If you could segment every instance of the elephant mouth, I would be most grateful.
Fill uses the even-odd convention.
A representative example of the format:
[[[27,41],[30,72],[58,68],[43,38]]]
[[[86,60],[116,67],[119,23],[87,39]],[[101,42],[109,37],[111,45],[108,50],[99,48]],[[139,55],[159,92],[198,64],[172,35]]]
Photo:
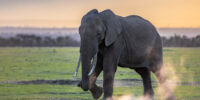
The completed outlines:
[[[91,75],[94,71],[96,67],[97,59],[97,52],[92,58],[92,67],[89,73],[88,72],[88,76],[92,76]]]

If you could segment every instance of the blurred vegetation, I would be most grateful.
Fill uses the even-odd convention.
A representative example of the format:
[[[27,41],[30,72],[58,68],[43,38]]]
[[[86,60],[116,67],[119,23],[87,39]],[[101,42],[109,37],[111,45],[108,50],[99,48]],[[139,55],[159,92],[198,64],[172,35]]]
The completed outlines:
[[[6,38],[4,38],[0,37],[0,47],[54,47],[71,46],[76,46],[76,47],[80,46],[80,41],[78,41],[74,39],[69,36],[53,38],[49,36],[44,37],[33,35],[31,35],[19,34],[14,37]],[[200,35],[199,35],[195,37],[190,38],[186,36],[183,36],[175,35],[173,36],[168,38],[164,37],[162,37],[163,45],[165,47],[200,47]]]

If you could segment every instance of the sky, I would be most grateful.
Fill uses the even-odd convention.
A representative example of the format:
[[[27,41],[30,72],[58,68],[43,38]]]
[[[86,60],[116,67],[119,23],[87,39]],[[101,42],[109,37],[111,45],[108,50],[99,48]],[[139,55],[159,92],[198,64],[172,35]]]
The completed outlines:
[[[180,28],[195,28],[200,27],[200,0],[0,0],[0,26],[16,26],[47,27],[79,27],[82,16],[92,9],[98,9],[100,12],[106,9],[110,9],[116,14],[122,16],[135,15],[139,15],[153,23],[157,27],[170,27],[175,28],[173,27]]]

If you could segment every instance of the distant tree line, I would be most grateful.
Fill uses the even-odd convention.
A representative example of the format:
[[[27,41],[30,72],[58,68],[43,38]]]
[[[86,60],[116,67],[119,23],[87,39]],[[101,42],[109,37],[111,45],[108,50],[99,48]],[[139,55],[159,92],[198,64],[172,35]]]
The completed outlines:
[[[44,37],[33,35],[32,35],[19,34],[14,37],[6,38],[1,38],[0,36],[0,46],[3,47],[9,46],[13,47],[17,46],[22,47],[45,47],[60,46],[60,47],[65,46],[79,46],[80,44],[79,42],[75,40],[68,36],[62,37],[52,38],[48,36]]]
[[[80,42],[75,40],[68,36],[62,37],[53,38],[48,36],[44,37],[33,35],[32,35],[19,34],[14,37],[6,38],[4,38],[0,37],[0,47],[34,47],[51,47],[56,46],[60,47],[69,46],[80,46]],[[176,35],[168,38],[164,37],[162,37],[163,45],[165,47],[200,47],[200,35],[197,36],[192,38],[187,38],[189,37]]]
[[[183,35],[184,36],[175,35],[169,38],[163,37],[162,36],[163,46],[166,47],[200,47],[200,35],[198,35],[195,37],[189,38]]]

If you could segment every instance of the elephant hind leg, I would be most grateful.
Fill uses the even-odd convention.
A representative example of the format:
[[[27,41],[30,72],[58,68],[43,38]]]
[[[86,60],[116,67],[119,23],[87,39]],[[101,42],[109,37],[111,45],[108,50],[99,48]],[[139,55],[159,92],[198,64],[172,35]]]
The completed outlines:
[[[154,93],[153,90],[151,82],[150,71],[149,69],[144,67],[145,68],[138,68],[134,70],[139,74],[141,75],[139,76],[141,76],[143,80],[144,92],[144,96],[149,96],[153,98]]]

